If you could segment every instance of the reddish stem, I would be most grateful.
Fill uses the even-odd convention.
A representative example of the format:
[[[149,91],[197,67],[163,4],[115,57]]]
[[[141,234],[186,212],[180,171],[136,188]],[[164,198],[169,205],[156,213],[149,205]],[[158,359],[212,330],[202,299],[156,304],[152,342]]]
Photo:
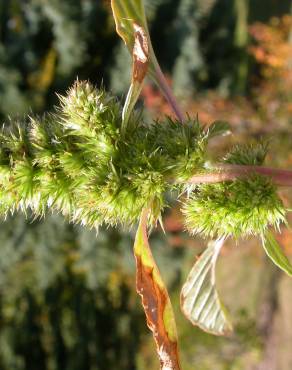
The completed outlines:
[[[292,186],[292,171],[259,166],[245,165],[222,164],[214,166],[214,172],[210,173],[194,175],[187,182],[191,184],[212,183],[217,183],[226,181],[230,181],[256,173],[270,177],[276,185],[281,186]]]
[[[161,89],[166,99],[173,110],[178,120],[182,122],[185,120],[184,114],[182,112],[172,91],[169,86],[163,73],[158,63],[159,62],[155,63],[155,70],[157,79],[159,82],[159,86]]]

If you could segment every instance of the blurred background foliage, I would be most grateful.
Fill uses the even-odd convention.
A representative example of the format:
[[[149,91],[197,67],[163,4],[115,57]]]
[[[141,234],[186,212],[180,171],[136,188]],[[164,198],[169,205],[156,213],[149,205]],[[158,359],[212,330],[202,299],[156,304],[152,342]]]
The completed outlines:
[[[102,229],[99,234],[69,224],[57,215],[34,221],[21,215],[14,215],[0,225],[0,370],[141,370],[158,368],[151,336],[147,330],[139,300],[135,293],[134,260],[131,253],[133,234],[122,230]],[[192,115],[198,114],[205,124],[219,118],[230,121],[235,135],[210,144],[214,153],[219,153],[232,143],[249,139],[258,140],[261,136],[270,137],[272,149],[268,159],[271,165],[292,168],[292,51],[292,0],[146,0],[147,14],[150,21],[153,44],[163,69],[185,109]],[[76,78],[87,79],[98,85],[102,84],[123,98],[129,85],[131,63],[127,51],[116,35],[108,0],[0,0],[0,120],[22,119],[25,114],[40,114],[52,108],[57,101],[55,92],[64,93]],[[219,288],[235,320],[235,333],[229,338],[212,337],[191,326],[179,312],[179,290],[197,254],[201,252],[205,244],[184,234],[179,212],[175,209],[164,217],[166,234],[155,232],[152,237],[153,249],[171,292],[178,320],[184,370],[292,370],[292,283],[265,259],[256,240],[242,241],[238,247],[230,240],[223,251],[218,268]],[[162,114],[172,114],[154,86],[146,85],[142,93],[148,116],[156,117]],[[288,255],[292,254],[291,231],[284,229],[278,239]],[[282,198],[289,203],[289,192],[282,190]]]

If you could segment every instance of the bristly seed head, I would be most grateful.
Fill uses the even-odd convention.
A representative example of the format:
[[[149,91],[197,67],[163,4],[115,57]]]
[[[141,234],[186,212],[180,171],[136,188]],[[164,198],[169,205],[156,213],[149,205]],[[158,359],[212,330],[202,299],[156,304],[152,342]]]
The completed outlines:
[[[184,204],[183,209],[187,229],[193,234],[199,234],[207,238],[246,237],[252,235],[263,236],[269,226],[275,227],[278,230],[281,223],[285,223],[285,209],[278,195],[275,187],[269,178],[254,174],[247,178],[234,181],[216,184],[202,185],[198,186]]]
[[[209,138],[226,132],[230,128],[223,122],[215,122],[205,130],[197,120],[189,119],[182,123],[169,118],[162,122],[145,123],[137,112],[133,112],[129,118],[126,132],[121,133],[122,107],[120,103],[102,89],[98,90],[87,82],[76,82],[65,97],[60,97],[61,105],[54,113],[41,118],[33,118],[23,124],[15,123],[4,127],[0,133],[0,211],[3,215],[18,208],[29,208],[37,215],[43,215],[47,208],[61,212],[72,221],[96,227],[102,223],[131,225],[137,222],[143,208],[151,207],[151,222],[155,222],[166,205],[165,193],[174,189],[185,190],[183,183],[197,172],[205,172],[206,151]],[[253,176],[248,179],[222,184],[197,186],[184,206],[187,227],[192,233],[197,232],[207,236],[218,236],[260,234],[270,225],[277,227],[284,219],[284,209],[273,185],[266,177]],[[261,164],[266,154],[266,145],[255,147],[236,147],[225,157],[225,162],[247,164]]]
[[[202,169],[209,135],[196,120],[189,120],[183,123],[169,119],[162,123],[158,122],[147,124],[142,121],[141,116],[135,112],[130,116],[126,132],[121,135],[122,107],[120,103],[102,89],[98,90],[89,83],[77,81],[67,95],[60,97],[61,106],[53,113],[42,118],[32,118],[26,125],[13,124],[2,130],[0,143],[1,147],[0,170],[8,174],[2,178],[1,189],[2,213],[6,213],[21,204],[32,209],[35,214],[43,214],[48,207],[61,212],[75,222],[97,227],[101,223],[130,225],[137,222],[143,207],[151,207],[153,223],[157,220],[165,204],[164,193],[176,187],[172,180],[176,178],[180,180],[186,179],[196,171]],[[219,126],[213,125],[212,136]]]

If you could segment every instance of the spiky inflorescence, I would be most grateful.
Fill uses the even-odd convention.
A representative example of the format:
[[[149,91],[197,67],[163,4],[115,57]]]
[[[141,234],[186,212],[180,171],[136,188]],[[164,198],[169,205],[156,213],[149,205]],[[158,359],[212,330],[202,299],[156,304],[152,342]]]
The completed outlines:
[[[285,222],[285,210],[283,205],[277,194],[275,187],[267,177],[256,175],[252,175],[248,178],[235,180],[237,181],[208,185],[203,185],[198,188],[184,205],[183,211],[187,228],[192,234],[200,234],[205,237],[214,238],[225,238],[229,236],[233,236],[237,238],[241,236],[245,237],[251,235],[263,235],[269,226],[273,226],[279,229],[280,222]]]
[[[165,204],[164,193],[172,187],[170,179],[187,177],[197,169],[202,168],[209,133],[205,132],[197,121],[175,122],[169,119],[165,122],[148,125],[142,122],[141,117],[135,113],[131,114],[126,133],[121,134],[122,108],[120,104],[103,90],[98,90],[85,82],[77,82],[65,97],[60,97],[61,105],[54,113],[41,118],[33,118],[23,124],[12,123],[3,127],[0,136],[0,202],[2,214],[18,209],[31,209],[35,215],[41,215],[49,208],[61,212],[75,222],[96,226],[104,222],[110,224],[131,224],[137,221],[143,207],[151,206],[153,219],[157,218]]]
[[[126,132],[121,132],[122,110],[121,104],[102,89],[98,90],[86,82],[76,82],[65,97],[60,97],[61,105],[54,113],[41,118],[32,118],[22,124],[14,123],[4,125],[0,133],[0,213],[4,215],[17,209],[31,209],[35,215],[43,215],[48,208],[62,213],[74,222],[78,222],[96,227],[102,223],[131,225],[137,221],[144,207],[151,207],[152,221],[156,221],[165,205],[164,193],[178,187],[184,190],[183,182],[197,172],[204,172],[208,139],[227,130],[226,124],[217,121],[205,131],[198,121],[190,119],[182,123],[168,119],[164,122],[144,123],[139,115],[135,112],[130,116]],[[197,232],[211,237],[216,236],[262,234],[269,225],[277,226],[284,218],[284,208],[271,181],[265,177],[253,176],[247,179],[228,183],[197,186],[184,206],[187,226],[193,232]],[[242,164],[261,164],[266,154],[266,146],[262,144],[256,147],[236,146],[225,158],[224,162]]]
[[[185,216],[185,221],[187,229],[193,234],[200,234],[205,237],[212,238],[225,238],[231,236],[236,238],[252,235],[256,235],[263,236],[268,227],[272,226],[279,230],[280,223],[286,223],[285,213],[285,209],[282,202],[277,193],[277,189],[268,177],[263,176],[256,174],[252,174],[248,177],[240,178],[234,181],[225,182],[217,184],[203,184],[197,186],[183,205],[183,212]],[[264,142],[257,145],[237,145],[224,157],[224,163],[246,165],[261,165],[264,161],[267,151],[267,146]]]
[[[268,150],[268,142],[260,142],[255,145],[251,144],[235,145],[225,156],[223,160],[224,163],[232,164],[245,165],[261,165],[264,163]]]

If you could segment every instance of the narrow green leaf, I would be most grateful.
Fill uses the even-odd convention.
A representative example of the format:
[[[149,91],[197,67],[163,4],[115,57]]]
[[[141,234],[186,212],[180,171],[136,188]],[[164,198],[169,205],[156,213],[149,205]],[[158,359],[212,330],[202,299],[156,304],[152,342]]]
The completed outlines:
[[[131,113],[140,95],[143,86],[143,82],[148,70],[149,60],[149,51],[148,38],[144,28],[134,23],[133,26],[135,31],[134,34],[135,38],[134,43],[132,54],[133,60],[132,75],[132,79],[131,84],[124,107],[123,112],[123,129],[125,129]]]
[[[217,258],[224,241],[223,239],[214,242],[210,242],[208,247],[203,253],[193,267],[182,289],[181,296],[181,307],[184,314],[193,324],[198,326],[205,331],[217,335],[225,335],[232,331],[232,325],[228,320],[226,311],[219,298],[215,283],[215,267]]]
[[[286,273],[290,276],[292,277],[292,266],[288,259],[284,254],[280,246],[274,237],[272,233],[268,231],[265,236],[263,240],[263,247],[266,253],[274,263],[276,265]]]
[[[116,30],[119,35],[125,43],[131,55],[132,55],[135,43],[135,34],[137,26],[142,28],[145,34],[147,41],[149,52],[149,72],[150,76],[155,82],[159,84],[156,78],[157,70],[159,68],[157,60],[153,50],[149,33],[143,0],[111,0],[111,5],[113,14],[115,21],[116,26]]]
[[[153,81],[159,87],[171,106],[177,117],[181,122],[185,118],[178,105],[175,98],[172,93],[161,70],[152,47],[145,14],[144,4],[142,0],[111,0],[112,10],[116,25],[117,32],[124,41],[130,53],[134,58],[135,50],[135,44],[142,45],[141,38],[143,38],[144,45],[147,44],[147,73]],[[133,67],[132,84],[130,88],[125,106],[123,117],[124,125],[125,126],[130,113],[140,94],[142,86],[142,81],[133,83],[134,69]],[[135,59],[133,63],[135,66]],[[137,30],[139,31],[137,36]]]
[[[147,26],[143,2],[138,0],[112,0],[111,3],[113,13],[116,25],[117,32],[124,41],[133,59],[132,78],[131,84],[127,96],[123,111],[122,131],[126,131],[127,124],[132,111],[138,99],[142,89],[144,79],[148,71],[149,66],[149,62],[151,62],[150,47],[150,38]],[[154,54],[151,59],[155,58]]]
[[[143,2],[142,0],[111,0],[111,5],[116,25],[117,32],[124,41],[129,50],[131,54],[133,49],[135,40],[134,31],[134,23],[138,24],[139,26],[144,28],[148,36],[149,35],[148,31],[147,24]]]

